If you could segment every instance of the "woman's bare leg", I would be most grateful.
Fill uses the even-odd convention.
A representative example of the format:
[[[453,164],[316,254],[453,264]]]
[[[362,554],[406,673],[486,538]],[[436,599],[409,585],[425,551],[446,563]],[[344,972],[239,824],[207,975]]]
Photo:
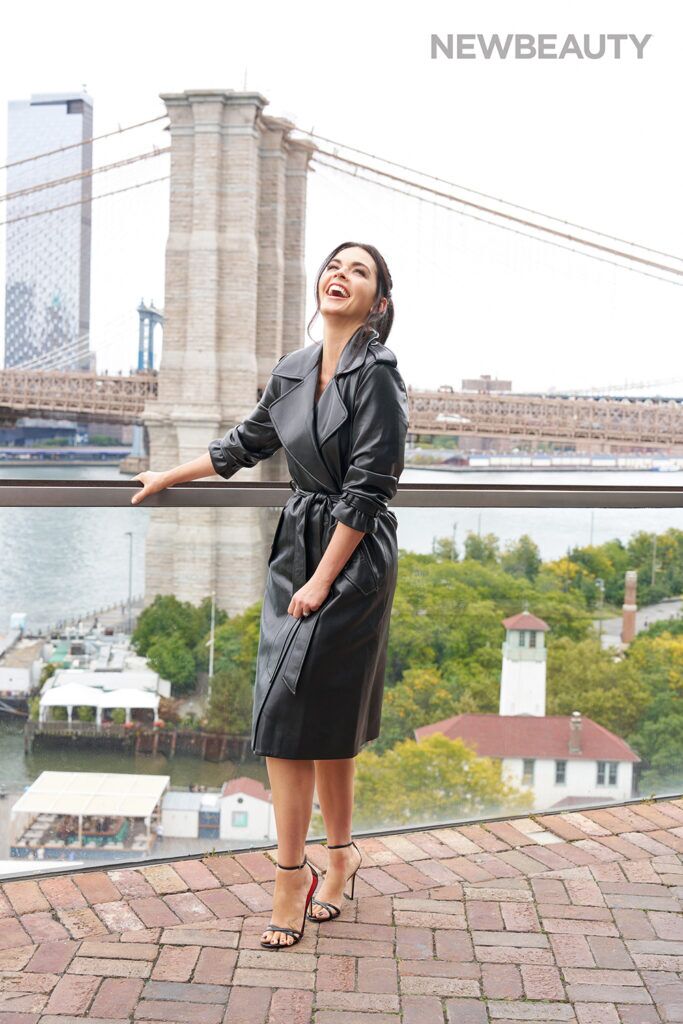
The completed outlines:
[[[337,845],[350,842],[351,836],[355,766],[355,758],[323,759],[315,761],[315,780],[317,794],[326,828],[328,845]],[[358,854],[353,846],[328,851],[328,869],[323,883],[316,891],[315,898],[341,907],[346,880],[359,862]],[[311,913],[323,921],[331,916],[324,907],[312,906]]]
[[[270,782],[278,840],[277,861],[287,866],[300,864],[304,858],[306,837],[310,826],[315,780],[315,768],[313,760],[306,760],[265,757]],[[312,881],[311,869],[307,866],[297,871],[276,870],[276,879],[274,892],[272,921],[285,927],[301,929],[304,902]],[[261,935],[264,941],[289,945],[293,943],[293,937],[281,932],[268,929]]]

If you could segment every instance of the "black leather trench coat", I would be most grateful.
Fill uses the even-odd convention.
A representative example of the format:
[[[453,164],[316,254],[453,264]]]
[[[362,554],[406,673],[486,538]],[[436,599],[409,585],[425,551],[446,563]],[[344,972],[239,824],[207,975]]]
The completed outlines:
[[[256,754],[287,758],[321,759],[354,757],[364,743],[379,736],[390,613],[397,579],[397,516],[386,506],[395,494],[403,466],[408,417],[407,393],[393,352],[378,341],[377,331],[360,328],[342,350],[337,370],[315,405],[322,346],[319,342],[287,354],[277,362],[259,404],[245,420],[208,445],[215,472],[228,479],[242,467],[250,467],[284,447],[293,490],[280,515],[268,560],[268,573],[262,609],[253,706],[252,749]],[[307,616],[293,617],[287,610],[293,594],[311,577],[339,521],[366,533],[332,585],[322,605]]]

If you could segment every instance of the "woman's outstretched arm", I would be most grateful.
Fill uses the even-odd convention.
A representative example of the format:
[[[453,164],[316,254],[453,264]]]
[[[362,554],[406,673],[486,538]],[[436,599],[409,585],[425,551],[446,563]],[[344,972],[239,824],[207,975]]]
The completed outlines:
[[[273,427],[268,410],[271,403],[277,395],[276,380],[271,376],[263,395],[252,412],[239,423],[233,427],[221,438],[214,439],[209,443],[207,452],[195,459],[163,472],[146,471],[133,478],[144,486],[132,496],[131,504],[138,504],[150,494],[156,493],[172,485],[216,475],[229,479],[241,468],[250,468],[260,461],[271,457],[281,446],[279,438]]]
[[[157,472],[151,471],[142,472],[133,478],[133,482],[139,482],[143,486],[131,497],[131,504],[136,505],[152,494],[157,493],[175,484],[186,482],[214,475],[215,471],[210,455],[206,452],[195,459],[172,468],[166,471]]]

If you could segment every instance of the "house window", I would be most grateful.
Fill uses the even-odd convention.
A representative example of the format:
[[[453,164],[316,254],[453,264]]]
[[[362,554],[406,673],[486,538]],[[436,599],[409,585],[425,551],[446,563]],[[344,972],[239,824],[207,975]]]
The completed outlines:
[[[529,647],[534,648],[536,647],[536,631],[530,631],[529,636]]]
[[[231,823],[232,827],[246,827],[248,823],[248,811],[232,811],[231,818]]]
[[[617,784],[617,774],[618,762],[597,761],[597,785],[609,785],[613,786]]]
[[[567,763],[566,760],[555,760],[555,785],[564,785],[566,782],[566,767]]]
[[[520,631],[519,634],[519,646],[524,648],[525,644],[525,631]]]
[[[522,780],[523,784],[529,785],[533,784],[534,774],[534,759],[523,759],[523,767]]]

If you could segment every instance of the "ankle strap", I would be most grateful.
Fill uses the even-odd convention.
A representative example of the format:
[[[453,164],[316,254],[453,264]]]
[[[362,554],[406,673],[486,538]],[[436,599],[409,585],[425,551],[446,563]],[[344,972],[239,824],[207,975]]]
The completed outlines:
[[[328,843],[327,848],[330,849],[334,849],[348,847],[354,844],[353,840],[349,842],[344,844],[330,845]]]
[[[276,862],[277,866],[278,867],[284,870],[292,870],[299,869],[305,866],[307,862],[307,856],[305,855],[303,860],[301,864],[292,866],[286,866],[282,865],[278,862]]]

